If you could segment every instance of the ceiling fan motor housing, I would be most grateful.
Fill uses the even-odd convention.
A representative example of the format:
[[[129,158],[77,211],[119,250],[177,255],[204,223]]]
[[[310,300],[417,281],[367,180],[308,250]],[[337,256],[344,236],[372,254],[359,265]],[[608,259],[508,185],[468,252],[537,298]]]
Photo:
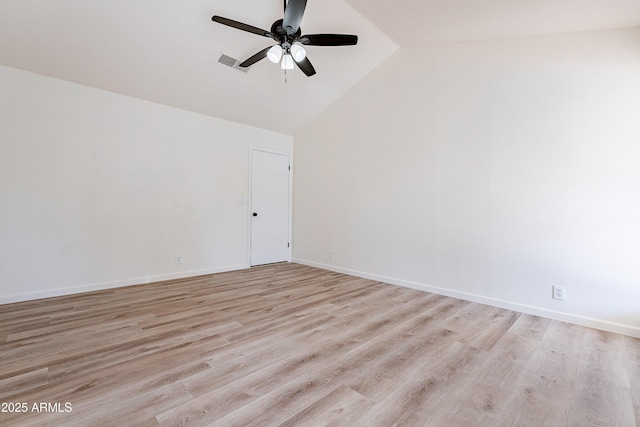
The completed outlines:
[[[280,45],[286,50],[290,48],[293,43],[299,39],[302,33],[301,28],[300,28],[293,34],[289,35],[287,31],[283,26],[283,20],[279,19],[274,22],[271,27],[271,32],[276,36],[278,40]]]

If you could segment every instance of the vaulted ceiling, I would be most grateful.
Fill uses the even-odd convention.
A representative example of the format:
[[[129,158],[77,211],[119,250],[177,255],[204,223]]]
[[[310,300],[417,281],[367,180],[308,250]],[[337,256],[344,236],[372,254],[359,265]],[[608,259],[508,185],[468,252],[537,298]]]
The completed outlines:
[[[283,2],[279,0],[190,0],[120,0],[98,1],[74,0],[3,0],[0,5],[0,64],[188,110],[292,135],[309,122],[401,46],[633,27],[640,26],[640,0],[453,0],[445,2],[432,0],[309,0],[301,26],[303,33],[347,33],[359,35],[359,45],[350,47],[307,47],[308,55],[318,73],[308,78],[297,69],[285,74],[278,66],[267,61],[258,62],[246,73],[219,63],[221,53],[242,61],[274,41],[212,22],[211,15],[220,15],[269,30],[273,21],[282,17]]]

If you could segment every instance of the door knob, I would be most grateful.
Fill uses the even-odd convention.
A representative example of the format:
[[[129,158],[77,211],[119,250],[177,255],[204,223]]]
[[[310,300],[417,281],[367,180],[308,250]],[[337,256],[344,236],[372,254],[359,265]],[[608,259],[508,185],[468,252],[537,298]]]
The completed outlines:
[[[255,217],[259,216],[258,215],[255,211],[252,215]]]

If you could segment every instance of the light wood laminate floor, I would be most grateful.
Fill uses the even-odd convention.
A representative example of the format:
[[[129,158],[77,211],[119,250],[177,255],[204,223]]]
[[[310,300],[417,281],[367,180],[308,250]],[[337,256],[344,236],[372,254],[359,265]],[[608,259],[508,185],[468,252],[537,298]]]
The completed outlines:
[[[26,412],[0,412],[1,426],[294,426],[640,426],[640,340],[633,338],[308,267],[285,263],[226,273],[0,306],[0,401],[6,411],[26,403]]]

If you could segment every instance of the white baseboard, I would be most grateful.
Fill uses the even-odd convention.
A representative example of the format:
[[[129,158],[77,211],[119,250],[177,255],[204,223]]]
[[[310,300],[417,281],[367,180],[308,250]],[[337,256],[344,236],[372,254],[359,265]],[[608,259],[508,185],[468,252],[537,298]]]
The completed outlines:
[[[479,303],[537,316],[565,322],[633,337],[640,338],[640,328],[629,325],[621,324],[604,320],[550,310],[542,308],[494,298],[437,287],[415,282],[349,269],[302,259],[293,258],[292,262],[341,273],[395,285]]]
[[[126,279],[122,280],[96,283],[72,287],[55,289],[38,292],[34,292],[4,297],[0,297],[0,304],[5,304],[61,296],[94,291],[111,289],[128,286],[162,281],[179,279],[211,274],[245,269],[251,267],[247,264],[238,264],[207,269],[187,271]]]

